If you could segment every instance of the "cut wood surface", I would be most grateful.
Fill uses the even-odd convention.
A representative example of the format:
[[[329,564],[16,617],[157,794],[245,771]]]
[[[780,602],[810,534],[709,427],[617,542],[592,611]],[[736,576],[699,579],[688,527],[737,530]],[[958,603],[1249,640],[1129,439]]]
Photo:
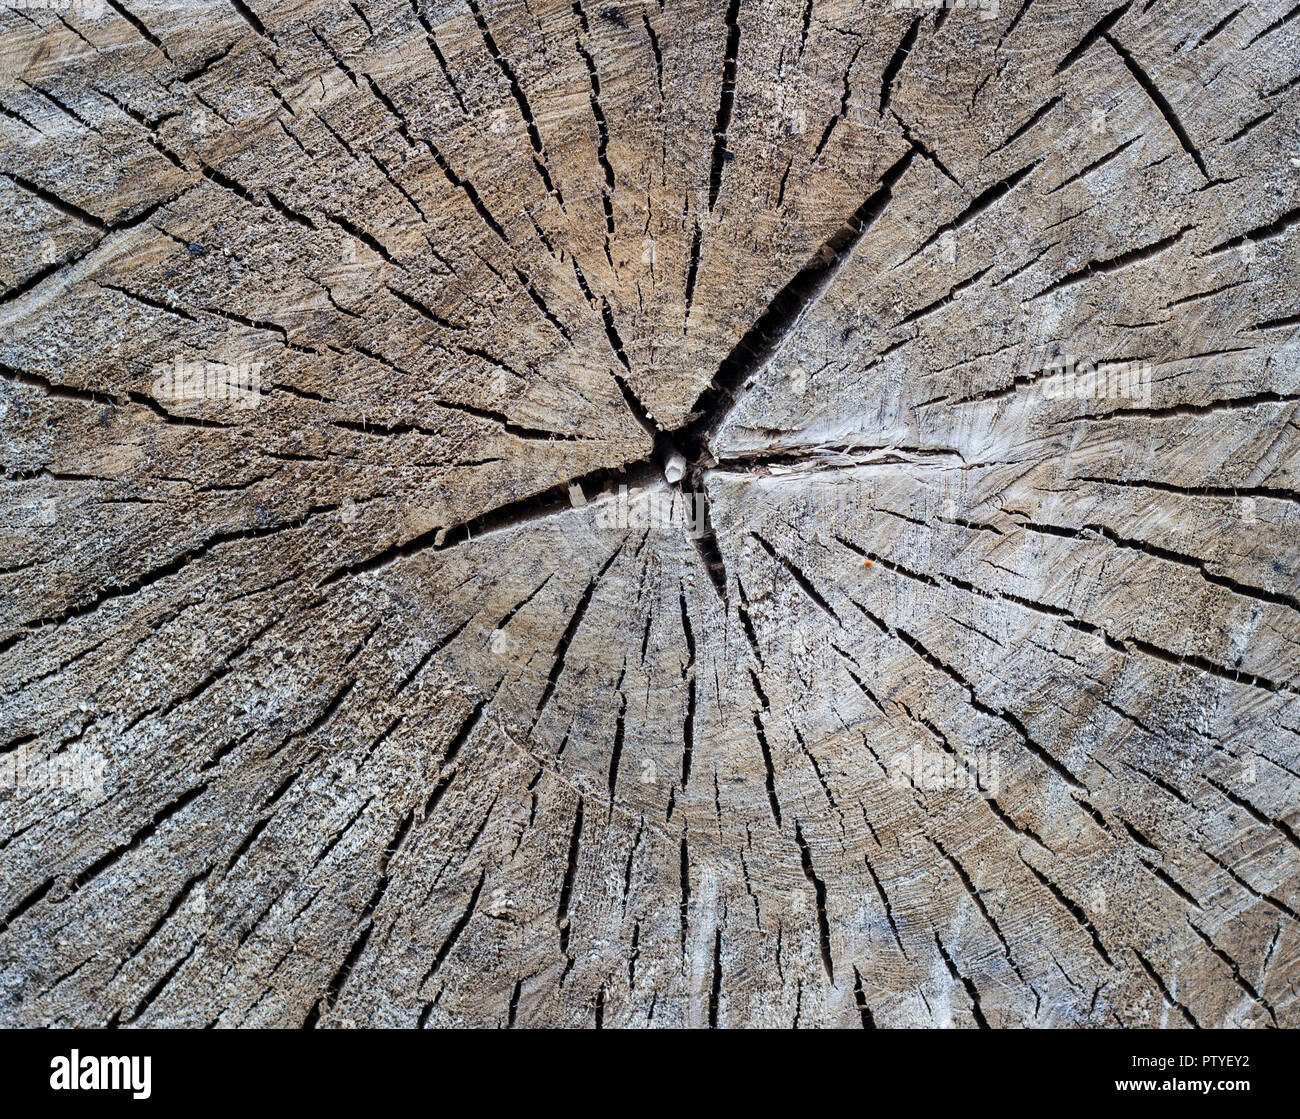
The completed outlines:
[[[1290,1],[1024,0],[938,10],[870,0],[5,0],[0,26],[0,1017],[5,1026],[1298,1027],[1300,1022],[1300,13]]]

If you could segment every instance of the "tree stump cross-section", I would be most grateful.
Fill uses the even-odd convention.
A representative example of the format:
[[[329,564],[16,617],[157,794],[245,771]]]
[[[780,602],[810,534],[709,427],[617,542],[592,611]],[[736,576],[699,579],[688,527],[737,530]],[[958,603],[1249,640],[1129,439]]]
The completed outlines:
[[[1300,14],[1282,2],[985,0],[960,6],[880,0],[11,0],[0,12],[0,459],[0,1022],[12,1026],[1296,1027],[1300,1008]]]

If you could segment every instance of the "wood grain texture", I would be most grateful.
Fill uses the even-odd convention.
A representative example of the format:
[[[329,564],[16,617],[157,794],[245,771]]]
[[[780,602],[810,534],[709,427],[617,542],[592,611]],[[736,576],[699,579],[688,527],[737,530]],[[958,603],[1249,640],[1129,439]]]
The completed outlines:
[[[1284,2],[1014,0],[982,9],[895,8],[879,0],[199,0],[0,9],[0,363],[0,1022],[24,1026],[1300,1026],[1300,318],[1300,16]],[[1060,391],[1060,363],[1122,364],[1140,377],[1085,394]]]

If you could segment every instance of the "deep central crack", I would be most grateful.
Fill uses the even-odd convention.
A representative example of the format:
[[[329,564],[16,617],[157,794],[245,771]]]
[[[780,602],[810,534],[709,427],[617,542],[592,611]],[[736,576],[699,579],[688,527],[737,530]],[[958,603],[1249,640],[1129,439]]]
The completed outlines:
[[[719,365],[718,370],[696,400],[689,421],[669,430],[660,426],[622,373],[612,374],[631,415],[652,440],[651,453],[640,459],[571,478],[533,495],[500,505],[455,525],[438,527],[356,563],[336,568],[320,585],[327,585],[347,575],[373,571],[430,547],[443,550],[486,533],[507,529],[562,512],[573,506],[572,490],[602,489],[616,480],[650,485],[656,475],[686,498],[698,500],[704,532],[688,534],[724,607],[729,601],[725,563],[716,539],[706,475],[719,462],[711,443],[753,379],[770,360],[810,306],[822,295],[892,198],[892,192],[918,154],[927,154],[911,139],[907,151],[881,175],[878,187],[819,248],[808,263],[780,290]],[[613,350],[626,370],[629,364],[605,301],[602,311]],[[795,450],[782,454],[783,462],[808,461],[808,457]]]

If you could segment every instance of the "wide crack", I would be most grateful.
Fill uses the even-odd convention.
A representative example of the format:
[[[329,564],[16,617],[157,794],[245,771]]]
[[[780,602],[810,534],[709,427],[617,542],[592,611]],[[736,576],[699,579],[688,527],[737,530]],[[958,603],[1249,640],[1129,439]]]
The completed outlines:
[[[491,531],[500,531],[560,513],[574,506],[574,488],[606,487],[620,477],[644,486],[658,476],[687,502],[694,498],[702,531],[687,533],[724,608],[729,606],[728,577],[712,516],[706,476],[719,463],[712,442],[756,375],[765,367],[806,311],[822,295],[892,198],[893,190],[917,156],[926,154],[912,141],[905,153],[882,174],[877,188],[821,246],[806,265],[771,299],[766,308],[721,362],[715,375],[700,393],[686,422],[668,430],[660,426],[622,373],[612,374],[631,415],[652,441],[651,452],[643,458],[567,479],[536,494],[507,502],[454,525],[435,528],[365,559],[336,569],[322,581],[322,586],[348,575],[372,571],[427,548],[446,549]],[[815,456],[793,449],[782,454],[783,463],[815,462]],[[762,469],[763,462],[741,460],[734,468],[742,473]],[[626,369],[628,363],[620,343],[613,348]]]

